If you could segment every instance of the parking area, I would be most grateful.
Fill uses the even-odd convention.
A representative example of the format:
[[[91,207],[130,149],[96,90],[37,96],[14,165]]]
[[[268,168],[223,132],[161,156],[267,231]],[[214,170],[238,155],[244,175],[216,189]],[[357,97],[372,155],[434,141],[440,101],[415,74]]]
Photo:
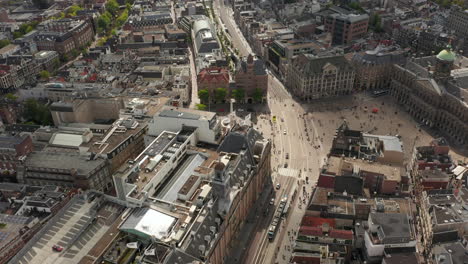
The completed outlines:
[[[94,205],[95,201],[89,202],[80,199],[68,208],[64,214],[60,216],[58,220],[44,232],[34,245],[25,253],[19,261],[20,264],[68,263],[76,263],[76,259],[79,259],[87,253],[94,245],[93,240],[97,240],[104,234],[107,229],[90,215],[90,208]],[[60,252],[54,251],[52,247],[56,245],[64,248]]]

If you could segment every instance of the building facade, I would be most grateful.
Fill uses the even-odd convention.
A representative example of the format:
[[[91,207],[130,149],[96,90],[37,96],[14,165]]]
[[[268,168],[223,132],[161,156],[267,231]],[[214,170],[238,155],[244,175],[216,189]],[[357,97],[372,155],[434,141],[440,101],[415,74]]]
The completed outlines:
[[[266,96],[268,88],[268,76],[265,70],[265,66],[262,60],[256,59],[251,55],[249,55],[246,60],[242,61],[235,75],[236,89],[243,89],[246,97],[249,102],[253,101],[252,96],[258,88],[264,96]]]
[[[361,91],[368,90],[385,90],[389,89],[392,75],[388,74],[393,68],[393,64],[401,64],[405,62],[404,51],[389,52],[385,50],[386,49],[380,46],[373,50],[355,54],[352,59],[351,62],[356,71],[355,84],[356,89]]]
[[[43,185],[55,185],[67,187],[72,187],[84,189],[92,189],[100,191],[104,191],[112,186],[112,179],[110,174],[107,160],[99,157],[85,156],[76,153],[56,152],[31,152],[22,164],[18,165],[17,179],[19,183],[42,186]]]
[[[394,66],[390,88],[390,93],[398,103],[402,105],[418,122],[440,132],[449,142],[457,144],[462,148],[468,147],[468,108],[463,98],[468,98],[467,85],[464,74],[459,77],[453,76],[452,71],[456,57],[449,47],[439,53],[437,56],[420,58],[409,62],[405,66],[395,65]]]
[[[354,40],[362,38],[366,35],[368,27],[369,20],[369,16],[366,14],[362,15],[348,14],[330,14],[325,20],[325,31],[332,33],[332,45],[345,45],[349,44]]]
[[[346,59],[342,56],[320,57],[315,57],[311,55],[300,55],[289,64],[286,85],[291,92],[302,100],[308,102],[315,99],[334,97],[344,95],[348,95],[352,93],[355,76],[355,71]]]

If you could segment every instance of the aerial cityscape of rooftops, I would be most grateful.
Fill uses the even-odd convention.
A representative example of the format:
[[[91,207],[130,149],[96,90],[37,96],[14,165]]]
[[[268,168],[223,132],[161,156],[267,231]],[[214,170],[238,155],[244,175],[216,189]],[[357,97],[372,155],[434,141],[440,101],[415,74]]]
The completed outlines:
[[[0,0],[0,264],[468,264],[468,0],[18,0]]]

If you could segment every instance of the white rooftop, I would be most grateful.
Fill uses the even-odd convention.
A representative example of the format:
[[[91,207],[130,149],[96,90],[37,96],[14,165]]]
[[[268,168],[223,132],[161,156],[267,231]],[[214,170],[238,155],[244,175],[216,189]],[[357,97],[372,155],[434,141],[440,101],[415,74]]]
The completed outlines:
[[[134,230],[144,234],[148,236],[153,237],[160,240],[168,236],[173,226],[177,220],[176,218],[156,210],[149,208],[140,208],[135,210],[132,214],[127,220],[121,227],[120,229],[125,230]]]
[[[57,133],[53,135],[54,136],[50,139],[49,143],[53,145],[63,146],[74,147],[78,147],[83,143],[83,139],[82,135],[76,134],[61,133]]]

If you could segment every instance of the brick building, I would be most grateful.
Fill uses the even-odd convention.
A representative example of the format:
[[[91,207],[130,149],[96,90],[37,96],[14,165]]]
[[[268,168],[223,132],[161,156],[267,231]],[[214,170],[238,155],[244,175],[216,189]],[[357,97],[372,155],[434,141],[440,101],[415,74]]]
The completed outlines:
[[[87,20],[74,20],[66,18],[59,20],[48,21],[40,27],[43,29],[38,33],[34,39],[36,43],[38,50],[48,50],[57,51],[60,55],[65,55],[69,53],[73,50],[77,50],[83,47],[94,39],[94,30],[91,22]]]
[[[3,181],[16,181],[16,173],[18,164],[30,153],[33,151],[33,145],[31,137],[28,135],[24,135],[20,136],[4,136],[0,137],[0,176]]]
[[[332,33],[332,45],[345,45],[349,44],[353,41],[362,38],[366,35],[368,27],[369,20],[369,16],[366,14],[362,15],[348,14],[330,14],[325,20],[325,31]]]
[[[96,156],[86,156],[75,153],[59,152],[43,152],[34,152],[30,153],[23,163],[18,167],[17,178],[18,182],[33,185],[55,185],[67,187],[73,187],[85,189],[94,189],[100,191],[104,191],[112,186],[112,181],[107,160]]]
[[[235,75],[236,89],[243,89],[245,93],[246,98],[248,98],[248,101],[252,101],[252,96],[255,92],[256,89],[260,89],[263,95],[266,96],[267,92],[268,84],[268,76],[265,70],[265,66],[262,60],[254,58],[252,55],[249,55],[246,60],[244,60],[240,63]]]
[[[215,98],[215,90],[218,88],[225,88],[228,92],[229,96],[229,83],[230,79],[229,76],[229,72],[226,68],[220,67],[208,67],[210,68],[205,68],[200,71],[197,76],[197,83],[199,91],[205,89],[209,91],[212,102]]]

